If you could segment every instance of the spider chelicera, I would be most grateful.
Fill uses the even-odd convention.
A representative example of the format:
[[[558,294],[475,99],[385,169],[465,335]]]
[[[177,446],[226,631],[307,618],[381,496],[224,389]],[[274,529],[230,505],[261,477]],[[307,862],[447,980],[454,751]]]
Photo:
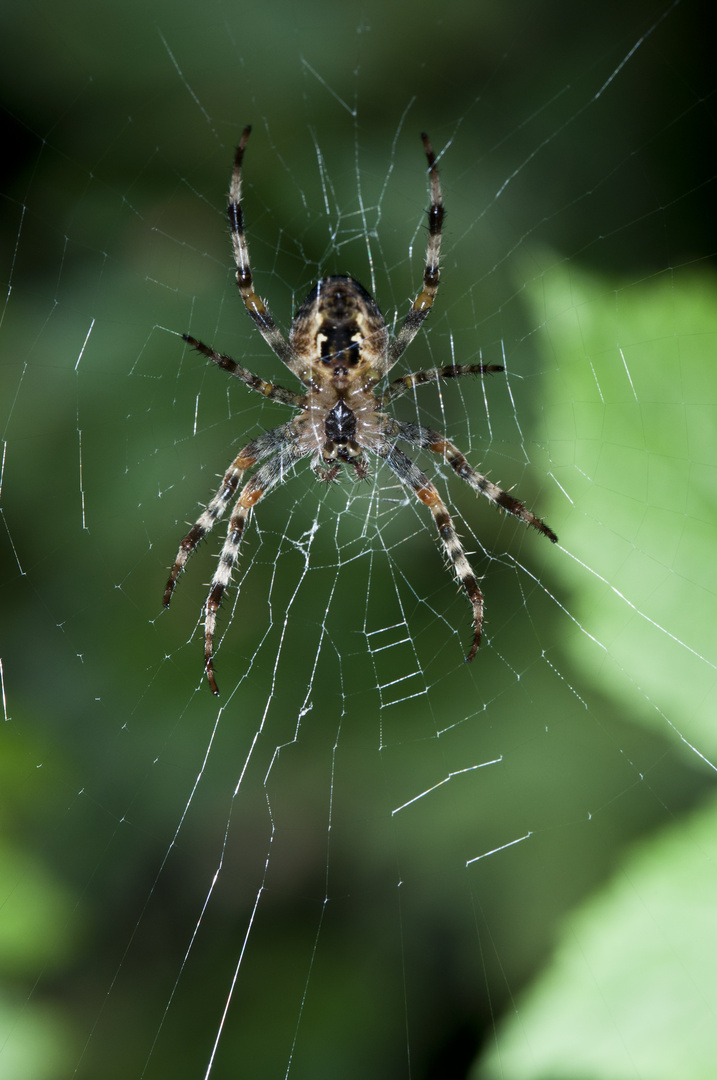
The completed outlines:
[[[430,312],[437,293],[444,207],[436,160],[428,135],[422,134],[430,183],[429,232],[423,286],[392,342],[385,321],[372,296],[351,276],[332,276],[319,280],[297,311],[287,341],[254,289],[241,205],[242,162],[251,127],[246,127],[237,148],[230,188],[228,209],[240,297],[267,344],[306,389],[302,394],[264,380],[186,333],[184,341],[264,397],[299,410],[295,418],[249,441],[229,466],[218,490],[181,543],[164,592],[164,605],[168,608],[178,578],[197,545],[221,517],[236,494],[245,471],[263,462],[240,490],[229,523],[227,535],[205,605],[205,670],[212,692],[218,693],[212,656],[216,616],[237,559],[244,527],[255,504],[275,485],[287,479],[299,459],[309,456],[318,479],[333,482],[344,464],[361,480],[368,475],[367,454],[376,454],[433,514],[441,542],[473,607],[473,639],[466,661],[473,659],[480,645],[484,602],[479,585],[456,532],[450,514],[432,482],[397,445],[398,441],[439,454],[474,490],[556,542],[556,534],[520,502],[470,466],[462,453],[440,433],[420,425],[396,420],[382,411],[389,403],[416,386],[438,380],[503,371],[503,366],[476,364],[446,366],[401,376],[382,390],[375,390],[406,349]]]

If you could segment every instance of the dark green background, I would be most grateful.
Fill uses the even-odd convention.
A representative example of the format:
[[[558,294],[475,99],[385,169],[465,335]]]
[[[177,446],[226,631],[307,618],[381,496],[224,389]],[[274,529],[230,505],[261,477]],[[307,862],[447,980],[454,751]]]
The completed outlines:
[[[301,5],[31,3],[3,15],[2,261],[8,285],[0,332],[3,431],[2,654],[7,717],[2,733],[0,977],[1,1074],[24,1078],[204,1076],[237,963],[242,962],[211,1076],[322,1077],[532,1077],[709,1076],[714,992],[711,824],[715,484],[714,85],[700,6],[521,4]],[[319,274],[349,271],[373,289],[388,319],[404,311],[421,278],[427,189],[419,133],[427,129],[439,151],[447,210],[443,282],[435,313],[400,370],[475,359],[507,363],[510,375],[481,383],[421,389],[420,416],[456,440],[498,481],[515,488],[560,534],[561,551],[449,485],[461,532],[485,581],[488,642],[470,669],[462,664],[470,622],[423,515],[379,485],[319,490],[306,469],[260,508],[241,564],[242,594],[217,659],[223,714],[201,680],[201,643],[194,630],[219,539],[196,556],[168,615],[158,618],[165,575],[184,527],[242,441],[285,417],[186,351],[177,335],[188,329],[269,378],[285,379],[236,299],[223,205],[233,148],[244,123],[255,126],[246,159],[246,216],[257,286],[283,326]],[[415,420],[417,403],[406,397],[395,413]]]

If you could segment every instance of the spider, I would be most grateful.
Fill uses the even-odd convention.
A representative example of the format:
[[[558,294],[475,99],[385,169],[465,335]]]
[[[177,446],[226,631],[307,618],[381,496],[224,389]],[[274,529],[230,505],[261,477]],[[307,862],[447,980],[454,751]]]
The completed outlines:
[[[183,340],[224,370],[270,400],[299,410],[295,418],[253,439],[238,454],[225,473],[218,490],[182,541],[164,592],[164,607],[169,607],[177,580],[194,549],[222,516],[236,494],[246,470],[262,463],[239,491],[204,609],[205,648],[204,667],[212,692],[218,694],[213,661],[216,616],[236,563],[244,528],[256,503],[275,485],[284,482],[300,459],[309,456],[317,478],[329,484],[345,465],[361,480],[368,476],[367,454],[377,455],[432,513],[444,550],[473,608],[473,640],[465,661],[473,660],[481,640],[484,599],[449,513],[434,484],[398,446],[398,441],[439,454],[461,479],[498,506],[556,542],[556,534],[518,500],[471,467],[460,450],[438,432],[420,425],[396,420],[381,410],[414,387],[439,380],[504,371],[503,366],[478,364],[450,365],[400,376],[382,390],[375,389],[401,357],[430,312],[437,293],[444,207],[435,155],[427,134],[421,136],[427,161],[431,203],[428,212],[429,231],[423,285],[393,341],[376,302],[352,276],[331,276],[319,280],[296,312],[287,342],[261,298],[255,293],[241,206],[243,158],[251,127],[245,127],[236,152],[229,193],[228,211],[240,298],[269,347],[304,386],[302,394],[260,378],[230,358],[186,333]]]

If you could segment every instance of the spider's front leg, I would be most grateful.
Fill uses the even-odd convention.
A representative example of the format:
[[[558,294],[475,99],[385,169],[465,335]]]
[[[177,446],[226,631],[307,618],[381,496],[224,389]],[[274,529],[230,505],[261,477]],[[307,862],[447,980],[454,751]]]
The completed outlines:
[[[213,661],[213,643],[216,626],[216,616],[226,590],[230,582],[233,569],[239,554],[240,545],[246,521],[252,508],[275,484],[283,482],[292,466],[308,452],[291,443],[282,445],[278,453],[263,465],[244,486],[238,497],[236,506],[231,516],[226,537],[205,605],[205,672],[214,695],[219,695],[215,677]]]
[[[479,648],[482,630],[484,600],[474,572],[459,539],[448,510],[435,487],[415,463],[392,443],[379,453],[402,482],[411,488],[421,502],[428,506],[433,515],[440,538],[453,566],[455,572],[473,607],[474,629],[473,641],[465,662],[473,660]]]
[[[293,429],[290,423],[262,434],[242,449],[225,473],[219,489],[181,542],[177,556],[171,570],[164,593],[163,604],[165,608],[169,607],[177,581],[188,560],[200,542],[224,514],[240,483],[244,472],[258,462],[279,449],[288,439],[293,438]]]
[[[482,474],[470,466],[462,452],[437,431],[417,425],[401,422],[398,426],[398,436],[411,444],[442,455],[459,477],[467,483],[478,493],[483,495],[495,504],[543,534],[553,543],[557,543],[558,537],[548,525],[530,511],[524,503],[490,481]]]

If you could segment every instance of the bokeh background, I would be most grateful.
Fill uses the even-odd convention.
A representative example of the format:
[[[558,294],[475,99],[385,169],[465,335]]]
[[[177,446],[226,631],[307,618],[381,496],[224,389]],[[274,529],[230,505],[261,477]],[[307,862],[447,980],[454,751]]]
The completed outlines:
[[[554,1078],[711,1077],[717,1049],[714,764],[715,363],[714,74],[703,4],[429,3],[354,6],[162,2],[32,4],[3,12],[0,399],[2,422],[0,857],[0,1076],[23,1078],[205,1076]],[[428,130],[439,153],[447,212],[441,299],[401,371],[458,361],[505,363],[509,376],[422,390],[395,413],[442,428],[497,480],[516,489],[560,534],[557,550],[449,484],[450,502],[487,592],[487,641],[474,665],[462,665],[470,621],[423,515],[385,478],[323,491],[305,469],[260,508],[240,564],[241,598],[222,618],[218,703],[203,684],[198,620],[217,542],[196,556],[168,615],[160,614],[165,575],[185,526],[239,445],[286,414],[232,385],[181,344],[187,329],[269,378],[285,379],[236,299],[224,207],[233,147],[247,122],[246,215],[257,285],[283,327],[319,274],[350,272],[374,292],[388,320],[401,317],[421,278],[427,194],[419,132]]]

